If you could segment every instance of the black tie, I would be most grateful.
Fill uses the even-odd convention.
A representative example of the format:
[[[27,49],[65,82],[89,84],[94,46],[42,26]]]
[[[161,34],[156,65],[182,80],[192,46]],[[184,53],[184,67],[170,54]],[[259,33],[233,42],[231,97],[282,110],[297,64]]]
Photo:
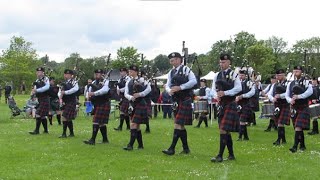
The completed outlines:
[[[175,73],[176,75],[176,71],[177,71],[175,67],[172,71],[173,76]]]

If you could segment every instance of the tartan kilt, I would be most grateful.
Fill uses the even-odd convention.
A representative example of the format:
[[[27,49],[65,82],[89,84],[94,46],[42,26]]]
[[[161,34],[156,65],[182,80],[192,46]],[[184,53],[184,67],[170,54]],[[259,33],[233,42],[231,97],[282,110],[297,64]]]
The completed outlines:
[[[249,102],[252,111],[255,112],[256,112],[260,111],[259,104],[259,99],[254,97],[253,97],[249,99],[250,103]]]
[[[95,104],[94,107],[95,105],[94,112],[93,123],[104,124],[108,124],[110,111],[111,102],[109,101],[107,102],[106,102],[102,104]]]
[[[177,109],[174,112],[175,119],[174,123],[176,124],[183,125],[192,125],[192,103],[191,105],[192,101],[191,98],[186,98],[188,99],[180,100],[179,100]]]
[[[296,108],[296,118],[294,120],[295,124],[294,122],[295,127],[299,127],[303,129],[304,130],[309,130],[310,128],[310,111],[308,105],[302,107]]]
[[[50,106],[49,97],[47,96],[43,96],[45,97],[38,97],[38,100],[39,104],[37,108],[36,109],[36,115],[39,115],[41,117],[47,116],[49,114]]]
[[[152,110],[151,99],[147,100],[148,107],[147,111],[148,113],[148,117],[151,118],[152,116]]]
[[[280,109],[280,113],[279,117],[276,117],[274,116],[275,123],[276,122],[279,124],[290,125],[291,112],[290,111],[290,105],[288,104],[277,106],[276,105],[275,103],[275,107],[279,107]]]
[[[225,131],[232,132],[238,132],[239,130],[239,115],[237,111],[237,107],[235,102],[234,101],[232,102],[227,104],[223,106],[223,115],[222,117],[218,117],[219,129],[221,129]]]
[[[77,114],[76,109],[76,105],[77,105],[76,101],[70,101],[66,103],[65,104],[63,108],[63,111],[62,116],[68,120],[72,120],[75,119],[75,118]]]
[[[147,108],[148,110],[148,104],[145,99],[143,99],[138,102],[134,102],[134,108],[131,117],[131,121],[132,123],[141,124],[146,124],[148,120],[148,113]]]
[[[128,114],[129,100],[127,98],[123,97],[120,103],[120,109],[119,107],[120,112],[125,113],[123,114]]]
[[[56,111],[60,111],[60,106],[59,99],[50,99],[50,111],[53,112],[51,111],[55,112]]]
[[[249,121],[251,117],[253,112],[252,111],[250,105],[251,104],[246,103],[248,104],[244,104],[240,105],[242,106],[241,112],[239,114],[239,121],[242,122],[247,122]]]

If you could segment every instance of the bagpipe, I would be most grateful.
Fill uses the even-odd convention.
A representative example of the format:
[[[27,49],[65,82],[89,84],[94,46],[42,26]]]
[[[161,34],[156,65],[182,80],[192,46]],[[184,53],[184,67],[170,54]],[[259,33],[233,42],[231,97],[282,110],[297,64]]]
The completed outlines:
[[[193,70],[195,64],[197,63],[197,73],[194,73],[197,81],[197,84],[191,89],[196,89],[200,88],[200,76],[202,76],[202,71],[200,65],[198,61],[198,56],[196,55],[189,55],[188,53],[188,49],[189,48],[185,47],[185,41],[183,41],[182,44],[182,55],[183,59],[182,59],[185,66],[186,66],[188,61],[191,60],[192,60],[192,62],[189,68],[191,69],[189,70]]]
[[[109,65],[111,57],[111,53],[108,54],[110,55],[108,55],[106,63],[104,69],[106,70],[104,70],[102,75],[103,81],[100,81],[98,84],[92,83],[87,87],[91,87],[93,91],[93,92],[102,88],[103,87],[105,82],[110,79],[110,74],[113,70],[109,68]]]

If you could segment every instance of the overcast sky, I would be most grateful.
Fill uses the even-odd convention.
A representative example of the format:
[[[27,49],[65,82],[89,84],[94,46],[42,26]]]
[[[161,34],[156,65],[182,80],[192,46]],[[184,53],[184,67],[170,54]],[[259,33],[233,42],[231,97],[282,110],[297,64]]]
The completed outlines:
[[[152,1],[126,0],[0,0],[0,49],[7,49],[12,36],[23,36],[27,41],[31,41],[39,56],[47,54],[50,58],[60,62],[74,52],[78,52],[83,57],[91,57],[105,55],[112,52],[112,57],[116,57],[116,51],[119,47],[134,46],[150,60],[159,54],[168,54],[173,51],[182,51],[182,40],[186,41],[186,45],[189,49],[189,53],[195,52],[199,54],[209,52],[212,44],[219,40],[224,40],[243,30],[255,34],[257,39],[266,39],[273,35],[284,38],[291,45],[297,41],[315,36],[320,36],[320,13],[319,9],[320,5],[316,0],[293,0],[289,1],[279,0],[180,0],[172,1],[156,0]]]

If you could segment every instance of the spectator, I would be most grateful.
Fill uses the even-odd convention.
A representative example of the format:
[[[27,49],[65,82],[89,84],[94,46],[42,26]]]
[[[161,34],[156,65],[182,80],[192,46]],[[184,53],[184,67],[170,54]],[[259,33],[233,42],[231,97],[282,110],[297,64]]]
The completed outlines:
[[[5,103],[7,104],[8,103],[8,99],[11,93],[12,89],[12,88],[7,81],[5,88],[4,87],[5,91]]]

